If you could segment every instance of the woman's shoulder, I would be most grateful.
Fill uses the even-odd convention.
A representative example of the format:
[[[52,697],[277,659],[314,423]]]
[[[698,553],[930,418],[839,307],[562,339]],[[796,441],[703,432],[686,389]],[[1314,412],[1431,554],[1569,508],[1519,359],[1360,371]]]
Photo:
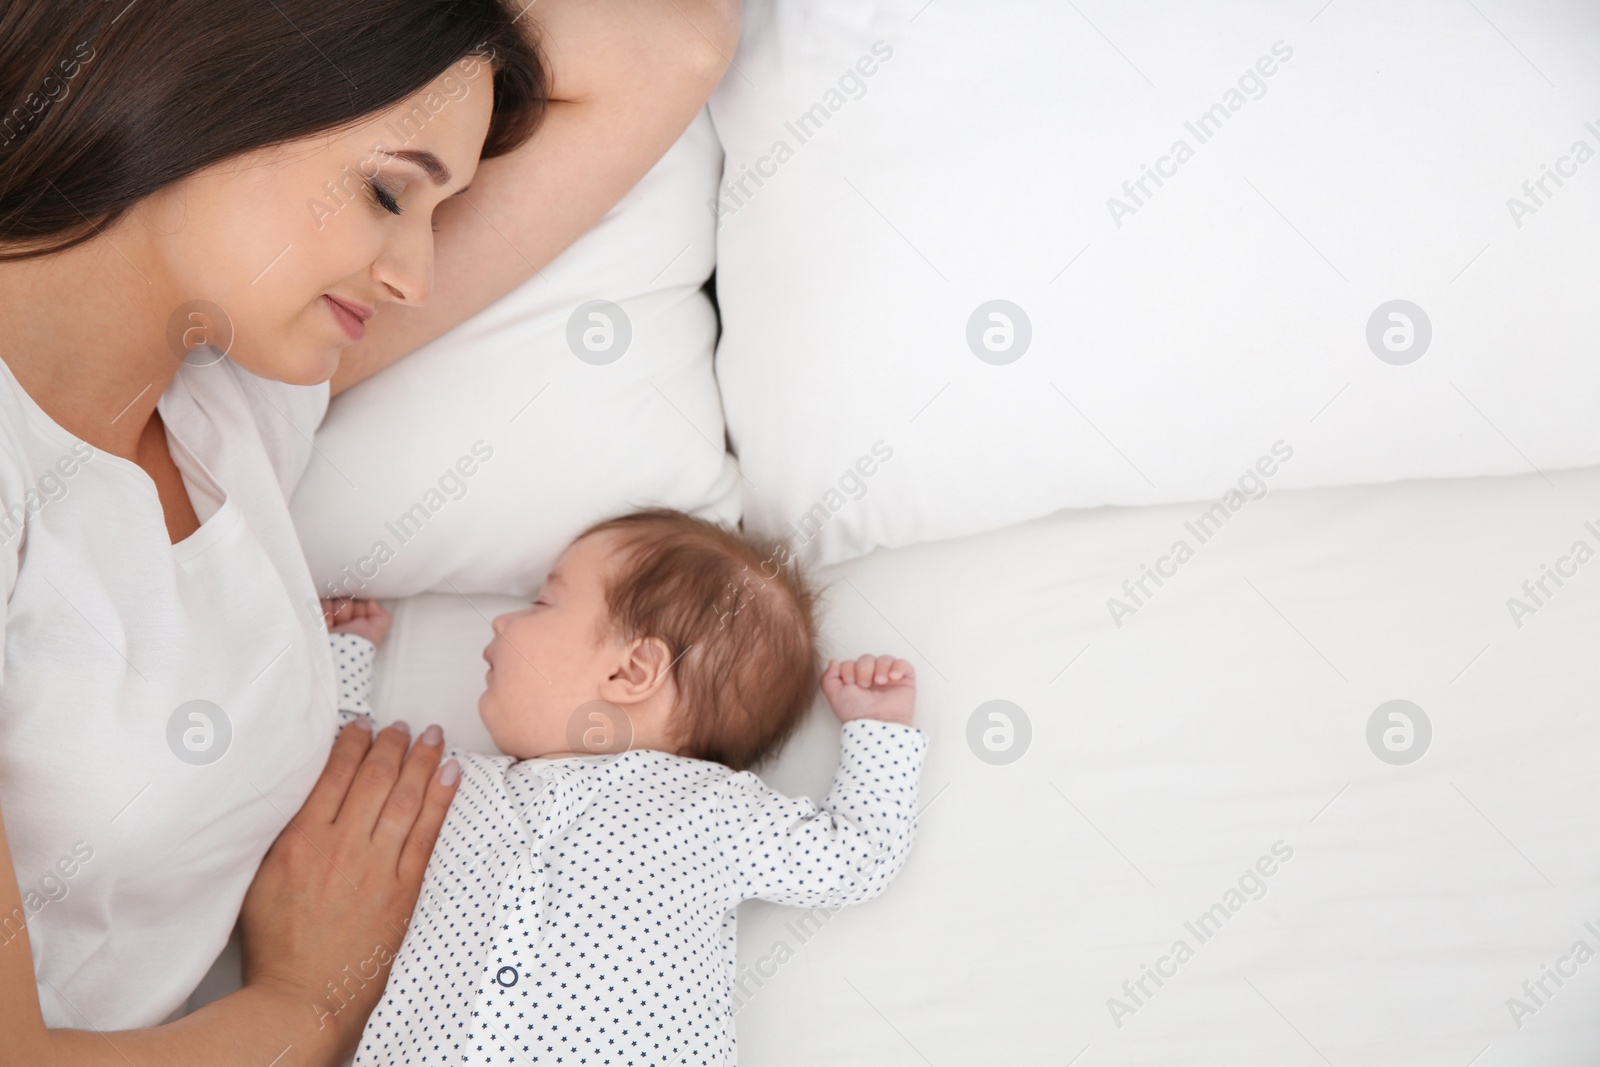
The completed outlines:
[[[4,364],[0,361],[0,510],[18,503],[31,491],[52,492],[54,472],[59,468],[63,477],[72,477],[66,469],[86,462],[96,452],[92,447],[63,430],[39,410]],[[35,485],[41,478],[45,485]]]
[[[0,596],[0,603],[8,603],[16,581],[30,516],[68,492],[68,481],[96,451],[49,421],[33,403],[5,366],[0,362]],[[4,607],[0,605],[0,633],[3,633]]]

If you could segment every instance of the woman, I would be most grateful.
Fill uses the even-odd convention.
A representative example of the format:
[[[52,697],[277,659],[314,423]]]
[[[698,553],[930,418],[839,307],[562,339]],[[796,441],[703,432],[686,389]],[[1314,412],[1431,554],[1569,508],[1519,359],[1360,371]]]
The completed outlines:
[[[531,18],[505,13],[494,0],[111,0],[23,0],[0,13],[0,583],[6,591],[0,688],[0,1064],[332,1065],[352,1051],[414,905],[424,866],[455,786],[438,731],[335,729],[331,666],[313,587],[286,510],[330,393],[382,368],[515,287],[590,226],[649,168],[701,107],[734,48],[738,13],[723,1],[542,0],[536,50]],[[176,1019],[239,917],[244,942],[245,988]]]

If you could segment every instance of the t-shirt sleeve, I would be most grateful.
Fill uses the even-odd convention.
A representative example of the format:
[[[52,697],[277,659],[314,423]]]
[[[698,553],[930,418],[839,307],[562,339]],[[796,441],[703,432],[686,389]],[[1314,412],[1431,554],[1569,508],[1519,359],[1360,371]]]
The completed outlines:
[[[916,727],[873,720],[852,720],[841,728],[841,756],[829,793],[820,806],[807,797],[791,798],[772,789],[748,770],[725,779],[717,827],[730,862],[741,899],[758,898],[785,905],[803,907],[834,907],[863,902],[883,891],[905,863],[915,833],[918,784],[928,736]]]
[[[330,383],[308,386],[294,385],[259,377],[231,363],[239,378],[242,390],[286,499],[291,496],[308,465],[313,451],[313,436],[325,417],[330,399]]]

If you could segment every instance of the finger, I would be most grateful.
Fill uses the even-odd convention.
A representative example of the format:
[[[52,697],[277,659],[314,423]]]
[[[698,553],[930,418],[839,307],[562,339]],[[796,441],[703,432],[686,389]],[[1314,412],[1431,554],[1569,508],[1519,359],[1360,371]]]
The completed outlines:
[[[381,811],[373,833],[374,840],[392,845],[397,856],[420,813],[427,787],[439,764],[443,750],[443,736],[440,726],[430,725],[412,745],[403,765],[400,774]]]
[[[349,826],[353,832],[370,839],[382,809],[399,777],[402,761],[410,742],[409,730],[402,721],[397,721],[377,734],[361,763],[335,821]]]
[[[913,665],[909,662],[900,658],[896,663],[893,673],[897,679],[907,681],[914,681],[915,677],[915,673]]]
[[[855,660],[841,660],[838,664],[838,672],[841,685],[850,685],[854,684],[855,676]]]
[[[346,725],[338,734],[322,773],[301,808],[298,818],[309,824],[328,824],[334,821],[373,739],[372,734],[359,719]]]
[[[881,655],[877,657],[874,679],[876,684],[881,685],[887,684],[889,680],[889,673],[894,663],[894,657],[889,655]]]
[[[863,654],[856,662],[856,684],[864,688],[871,686],[876,661],[875,657],[869,654]]]
[[[837,663],[833,660],[829,660],[820,679],[821,688],[830,701],[834,699],[842,684]]]
[[[335,607],[331,617],[330,628],[346,626],[357,618],[357,613],[353,602],[348,600],[339,600],[334,602]]]
[[[437,772],[431,775],[420,812],[412,826],[399,858],[398,874],[408,884],[419,884],[422,878],[447,812],[460,784],[460,766],[455,757],[444,761]]]

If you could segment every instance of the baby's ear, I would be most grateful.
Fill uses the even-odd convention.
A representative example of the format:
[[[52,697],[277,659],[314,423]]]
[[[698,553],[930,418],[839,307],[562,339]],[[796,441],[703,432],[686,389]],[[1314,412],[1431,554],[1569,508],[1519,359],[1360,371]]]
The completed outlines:
[[[603,686],[601,695],[606,699],[622,704],[630,704],[648,698],[669,681],[673,659],[669,647],[660,638],[646,637],[633,640],[622,650],[621,658],[612,674]]]

